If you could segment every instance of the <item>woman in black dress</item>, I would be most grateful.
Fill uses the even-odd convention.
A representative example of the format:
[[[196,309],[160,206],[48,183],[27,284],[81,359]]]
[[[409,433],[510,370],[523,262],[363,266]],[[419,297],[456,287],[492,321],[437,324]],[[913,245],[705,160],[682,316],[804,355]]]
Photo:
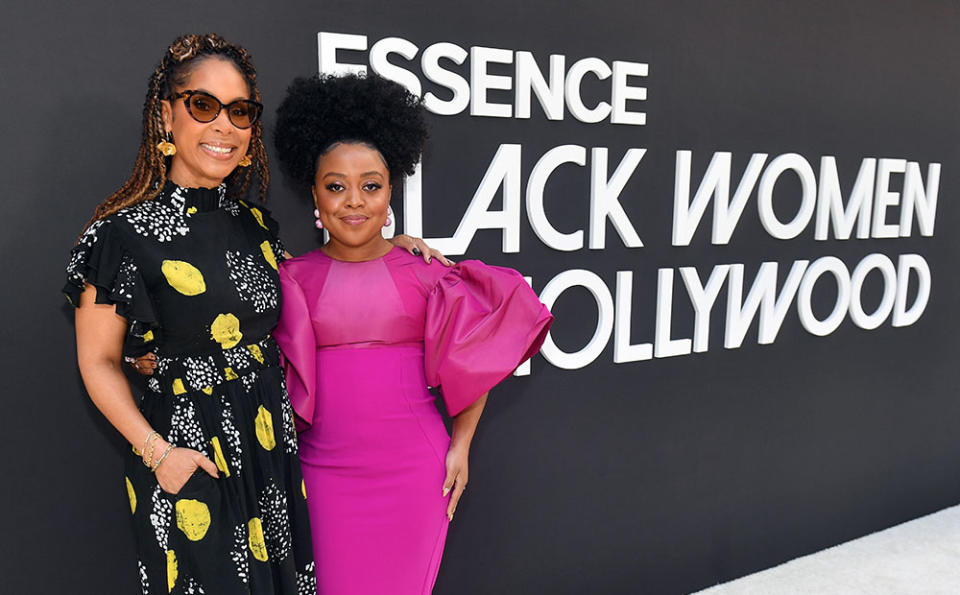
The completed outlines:
[[[144,594],[269,595],[315,595],[315,580],[309,528],[292,413],[271,332],[277,321],[280,303],[277,263],[286,256],[273,220],[265,209],[240,199],[256,175],[261,201],[269,180],[255,71],[245,50],[215,35],[187,35],[172,43],[151,78],[143,114],[143,136],[134,172],[124,186],[97,207],[95,215],[71,253],[64,293],[76,307],[77,359],[90,398],[133,448],[126,453],[125,482],[136,535],[139,576]],[[149,393],[137,404],[120,367],[125,344],[156,352],[156,373],[148,380]]]

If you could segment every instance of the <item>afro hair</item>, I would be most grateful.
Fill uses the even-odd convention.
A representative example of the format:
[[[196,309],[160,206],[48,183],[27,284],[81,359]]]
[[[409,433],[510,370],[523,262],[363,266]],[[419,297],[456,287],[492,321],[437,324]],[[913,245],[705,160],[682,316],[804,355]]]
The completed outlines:
[[[427,134],[422,101],[401,85],[374,74],[360,75],[349,74],[340,76],[324,75],[295,79],[288,88],[286,96],[278,108],[274,137],[278,158],[286,174],[297,182],[308,186],[313,185],[318,158],[334,144],[341,141],[357,141],[372,145],[380,152],[384,159],[391,177],[395,179],[412,174],[420,157]]]

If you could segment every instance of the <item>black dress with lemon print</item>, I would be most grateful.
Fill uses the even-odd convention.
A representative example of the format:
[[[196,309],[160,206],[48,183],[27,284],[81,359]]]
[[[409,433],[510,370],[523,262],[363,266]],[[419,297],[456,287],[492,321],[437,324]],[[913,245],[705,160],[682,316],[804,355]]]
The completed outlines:
[[[276,234],[277,226],[264,209],[227,196],[225,189],[185,189],[169,182],[157,198],[122,210],[90,226],[71,253],[64,293],[76,305],[86,282],[96,287],[98,303],[112,304],[129,323],[128,346],[156,351],[158,365],[139,407],[154,429],[172,444],[203,452],[219,469],[218,480],[199,469],[175,496],[164,492],[136,453],[126,452],[125,483],[137,541],[139,578],[144,594],[269,595],[314,595],[316,591],[309,525],[292,412],[279,362],[279,351],[270,334],[278,319],[280,298],[277,262],[284,253]]]

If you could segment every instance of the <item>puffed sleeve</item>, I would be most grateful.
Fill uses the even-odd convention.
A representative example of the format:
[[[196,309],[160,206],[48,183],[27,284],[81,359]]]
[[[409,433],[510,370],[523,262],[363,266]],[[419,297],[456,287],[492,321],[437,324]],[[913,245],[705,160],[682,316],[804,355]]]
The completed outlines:
[[[314,414],[316,383],[316,341],[312,326],[309,308],[302,287],[283,266],[279,270],[281,286],[282,303],[279,321],[273,335],[282,352],[284,369],[290,401],[296,415],[296,424],[299,431],[308,428],[312,423]]]
[[[62,290],[69,302],[77,308],[80,303],[80,296],[88,283],[96,288],[96,304],[115,304],[117,313],[129,321],[129,334],[139,338],[146,347],[154,338],[159,326],[153,304],[135,258],[125,245],[122,235],[110,220],[100,220],[91,225],[73,248],[66,270],[67,281]]]
[[[464,261],[449,270],[438,282],[428,296],[425,332],[425,365],[427,381],[432,386],[439,386],[449,414],[455,416],[509,375],[521,364],[539,350],[554,318],[519,273],[511,269],[485,265],[478,261]]]

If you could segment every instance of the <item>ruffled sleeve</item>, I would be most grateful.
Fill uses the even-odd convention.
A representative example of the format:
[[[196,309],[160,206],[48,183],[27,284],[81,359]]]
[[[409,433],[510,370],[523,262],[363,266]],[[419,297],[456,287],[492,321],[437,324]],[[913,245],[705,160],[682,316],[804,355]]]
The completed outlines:
[[[316,341],[313,330],[309,308],[302,288],[284,267],[279,267],[282,301],[280,318],[274,333],[274,337],[282,351],[284,368],[290,400],[297,418],[296,423],[298,430],[307,429],[312,423],[314,415],[316,384]]]
[[[539,350],[554,318],[519,273],[511,269],[484,265],[478,261],[464,261],[455,266],[441,278],[428,296],[425,332],[425,365],[427,381],[432,386],[438,386],[451,416],[455,416],[509,375],[521,364]]]
[[[98,221],[91,225],[71,251],[71,257],[66,269],[67,281],[62,290],[69,302],[77,308],[80,303],[80,296],[88,283],[96,288],[96,304],[114,304],[119,315],[127,319],[130,325],[129,334],[140,338],[144,346],[155,339],[155,331],[159,329],[158,319],[136,260],[124,244],[121,234],[110,219]]]
[[[241,201],[242,205],[247,208],[256,220],[260,227],[262,227],[268,237],[268,242],[271,248],[277,263],[281,262],[286,259],[285,255],[286,251],[285,247],[279,236],[280,225],[273,217],[269,209],[261,204],[251,204]]]

